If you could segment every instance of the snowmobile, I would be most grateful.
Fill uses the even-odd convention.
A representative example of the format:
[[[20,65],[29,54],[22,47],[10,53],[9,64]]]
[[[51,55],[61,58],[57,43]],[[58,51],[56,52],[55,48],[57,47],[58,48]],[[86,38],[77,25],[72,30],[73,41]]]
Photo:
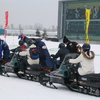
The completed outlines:
[[[8,60],[4,60],[3,58],[0,58],[0,75],[2,75],[2,66],[11,60],[11,59],[13,55],[13,53],[10,53],[9,58]]]
[[[99,96],[100,96],[100,74],[98,73],[85,75],[81,76],[79,75],[77,76],[77,80],[76,82],[73,78],[74,75],[77,75],[77,69],[82,66],[81,65],[80,63],[76,64],[73,64],[69,63],[69,59],[71,58],[75,58],[79,56],[79,54],[70,54],[66,55],[62,63],[58,69],[54,71],[51,71],[51,72],[44,75],[43,76],[42,78],[41,76],[40,83],[41,84],[44,86],[51,87],[58,89],[57,88],[54,84],[55,83],[61,84],[67,86],[70,90],[78,92],[92,95]],[[72,70],[73,68],[74,70],[74,71]]]
[[[37,81],[39,81],[39,77],[44,73],[49,73],[51,69],[43,67],[39,64],[36,65],[36,64],[29,66],[28,64],[26,71],[25,69],[25,73],[24,74],[20,74],[18,73],[20,70],[20,61],[23,59],[25,59],[25,57],[19,55],[20,50],[15,50],[17,51],[13,52],[12,59],[8,62],[2,65],[1,66],[2,71],[1,72],[2,75],[6,75],[6,76],[10,77],[9,73],[13,73],[17,75],[19,78],[31,80],[39,82]],[[27,60],[27,57],[26,58]]]

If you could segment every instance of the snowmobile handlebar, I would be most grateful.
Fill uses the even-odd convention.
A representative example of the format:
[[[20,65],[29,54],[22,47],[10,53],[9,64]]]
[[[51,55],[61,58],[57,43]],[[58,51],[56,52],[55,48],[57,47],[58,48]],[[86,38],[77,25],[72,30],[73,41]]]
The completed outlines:
[[[17,48],[9,50],[14,53],[17,52],[21,52],[22,51],[21,48]]]
[[[21,48],[17,48],[16,51],[17,52],[21,52],[23,50]]]

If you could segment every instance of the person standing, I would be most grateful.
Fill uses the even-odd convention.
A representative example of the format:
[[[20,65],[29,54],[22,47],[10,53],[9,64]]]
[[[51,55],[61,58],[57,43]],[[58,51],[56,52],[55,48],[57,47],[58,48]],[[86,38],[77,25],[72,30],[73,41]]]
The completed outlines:
[[[4,41],[5,40],[0,39],[0,58],[3,58],[3,60],[9,60],[10,51],[9,48],[8,44]]]
[[[40,63],[42,66],[42,67],[51,68],[52,70],[53,66],[53,63],[50,55],[46,45],[43,41],[35,39],[33,39],[33,42],[36,46],[39,51],[39,55]]]
[[[5,41],[1,39],[0,40],[0,60],[2,63],[2,60],[5,64],[9,59],[10,52],[9,47]],[[0,74],[2,74],[2,69],[0,65]]]

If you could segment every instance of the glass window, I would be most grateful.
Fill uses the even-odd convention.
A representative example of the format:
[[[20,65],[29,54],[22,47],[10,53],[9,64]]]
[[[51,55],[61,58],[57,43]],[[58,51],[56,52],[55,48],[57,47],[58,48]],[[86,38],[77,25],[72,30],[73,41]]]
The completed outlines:
[[[67,1],[66,6],[66,20],[65,31],[66,31],[65,33],[68,38],[81,39],[85,39],[86,22],[86,18],[85,13],[86,9],[90,9],[90,18],[89,33],[88,31],[89,35],[89,39],[92,40],[100,40],[100,0],[85,0],[83,1]]]

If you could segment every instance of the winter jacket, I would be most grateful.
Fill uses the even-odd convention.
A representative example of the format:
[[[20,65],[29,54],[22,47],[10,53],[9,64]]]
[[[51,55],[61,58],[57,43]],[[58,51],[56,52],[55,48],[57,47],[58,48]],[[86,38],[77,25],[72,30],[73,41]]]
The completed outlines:
[[[90,51],[90,55],[89,57],[86,53],[82,52],[76,59],[70,59],[69,62],[72,63],[79,63],[80,62],[81,63],[81,67],[78,68],[78,72],[80,75],[84,75],[92,73],[94,73],[94,59],[95,55],[93,51]]]
[[[0,40],[0,58],[2,58],[6,60],[10,59],[9,58],[10,52],[9,47],[5,41],[1,39]]]
[[[27,47],[26,51],[23,51],[18,54],[22,56],[27,56],[27,61],[29,65],[35,64],[39,64],[39,58],[35,59],[31,59],[30,53],[29,49],[30,51],[30,48],[35,48],[37,47],[33,44],[28,48]]]
[[[11,49],[12,52],[19,51],[20,52],[21,51],[25,51],[27,49],[25,45],[21,45],[23,46],[18,46],[17,48]]]
[[[78,53],[78,43],[74,42],[69,42],[66,47],[69,51],[71,53]]]
[[[55,55],[50,55],[54,58],[56,58],[60,57],[60,63],[62,63],[62,62],[65,57],[65,55],[69,53],[69,51],[70,50],[66,49],[66,47],[62,47],[62,49],[61,47]]]
[[[52,59],[51,61],[51,57],[46,46],[44,42],[40,40],[36,40],[36,42],[34,43],[38,49],[39,51],[40,64],[45,67],[50,68],[52,68],[53,64]]]
[[[21,48],[22,51],[25,51],[26,50],[26,46],[24,45],[18,47]]]

